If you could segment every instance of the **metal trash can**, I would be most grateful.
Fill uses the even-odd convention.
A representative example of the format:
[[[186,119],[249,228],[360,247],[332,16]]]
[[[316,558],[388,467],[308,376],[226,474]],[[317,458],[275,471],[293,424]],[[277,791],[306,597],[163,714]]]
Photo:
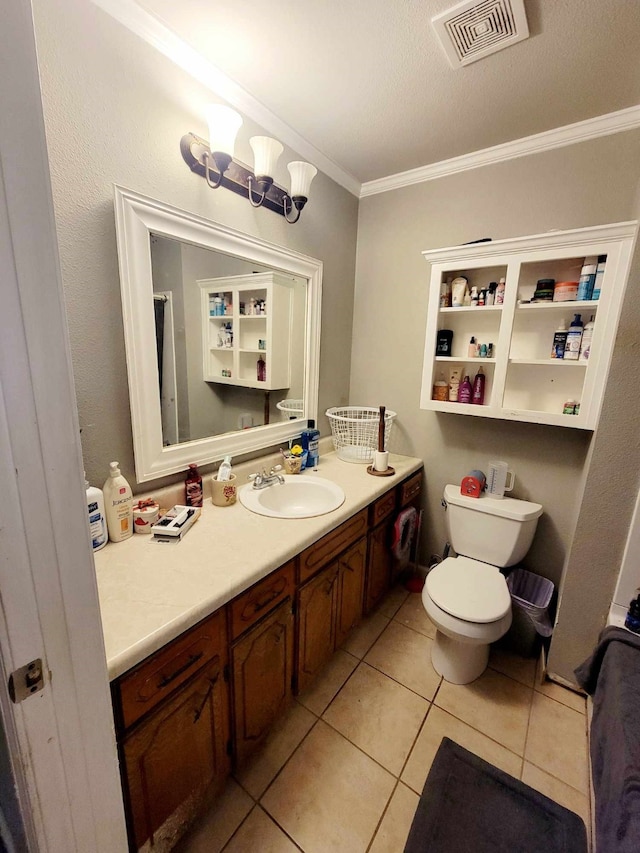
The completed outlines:
[[[550,580],[520,568],[512,569],[506,580],[512,600],[513,620],[507,639],[508,644],[518,653],[526,657],[535,656],[540,643],[540,637],[547,638],[551,636],[553,628],[549,614],[549,609],[555,586]]]

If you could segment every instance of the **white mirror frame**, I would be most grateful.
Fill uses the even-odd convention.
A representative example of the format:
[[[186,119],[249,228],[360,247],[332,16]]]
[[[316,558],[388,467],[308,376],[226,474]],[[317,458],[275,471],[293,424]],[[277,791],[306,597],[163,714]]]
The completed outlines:
[[[223,225],[120,187],[115,186],[115,211],[123,316],[136,474],[137,481],[141,483],[185,470],[190,462],[204,465],[221,460],[227,454],[237,456],[284,443],[299,433],[309,417],[317,420],[322,276],[323,262],[237,231]],[[150,239],[151,232],[265,265],[272,269],[307,279],[304,393],[304,418],[276,423],[163,447],[153,309],[153,290]]]

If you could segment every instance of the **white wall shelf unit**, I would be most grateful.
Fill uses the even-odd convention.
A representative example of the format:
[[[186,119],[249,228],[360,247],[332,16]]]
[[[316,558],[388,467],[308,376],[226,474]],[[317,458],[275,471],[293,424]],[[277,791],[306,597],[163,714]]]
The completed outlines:
[[[634,221],[435,250],[423,251],[431,271],[420,408],[429,410],[594,430],[597,426],[638,226]],[[531,303],[538,279],[553,278],[557,282],[578,280],[586,256],[607,256],[599,300]],[[460,276],[467,278],[469,286],[484,287],[505,277],[504,303],[500,305],[451,308],[440,306],[441,284]],[[554,333],[562,320],[568,328],[574,314],[580,314],[585,325],[593,315],[594,329],[589,360],[574,361],[550,358]],[[484,405],[432,400],[434,383],[443,377],[447,382],[454,368],[472,381],[481,365],[486,376]],[[436,356],[437,334],[446,328],[453,332],[452,356]],[[472,335],[480,343],[493,344],[493,358],[467,357]],[[563,405],[568,399],[580,403],[578,414],[563,414]]]
[[[277,273],[269,272],[202,280],[198,282],[201,290],[203,368],[203,381],[264,390],[285,389],[290,388],[290,379],[292,290],[293,280]],[[258,362],[261,358],[265,362],[264,378],[258,377]],[[221,303],[227,307],[224,314],[211,313]],[[258,310],[261,305],[265,306],[260,313],[248,313]]]

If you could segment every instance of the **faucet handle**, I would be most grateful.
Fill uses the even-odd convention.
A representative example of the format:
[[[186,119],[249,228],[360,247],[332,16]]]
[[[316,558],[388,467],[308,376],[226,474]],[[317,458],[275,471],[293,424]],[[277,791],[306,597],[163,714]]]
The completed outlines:
[[[248,480],[253,481],[258,484],[262,481],[264,474],[259,472],[255,472],[257,473],[250,473],[247,478]]]
[[[278,472],[281,471],[283,466],[279,464],[276,464],[276,465],[272,467],[270,471],[270,475],[274,475]]]

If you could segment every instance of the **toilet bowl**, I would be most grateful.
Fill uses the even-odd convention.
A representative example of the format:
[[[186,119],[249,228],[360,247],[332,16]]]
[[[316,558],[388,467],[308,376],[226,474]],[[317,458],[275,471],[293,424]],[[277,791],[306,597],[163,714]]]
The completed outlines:
[[[451,543],[458,556],[446,559],[429,572],[422,593],[423,606],[437,630],[431,654],[433,667],[447,681],[457,684],[470,683],[483,673],[488,663],[490,644],[501,638],[509,629],[512,619],[510,594],[501,568],[513,566],[522,559],[530,547],[542,509],[540,504],[508,498],[497,499],[484,496],[473,498],[460,494],[459,487],[449,485],[445,487],[444,504],[447,511],[447,526]]]

